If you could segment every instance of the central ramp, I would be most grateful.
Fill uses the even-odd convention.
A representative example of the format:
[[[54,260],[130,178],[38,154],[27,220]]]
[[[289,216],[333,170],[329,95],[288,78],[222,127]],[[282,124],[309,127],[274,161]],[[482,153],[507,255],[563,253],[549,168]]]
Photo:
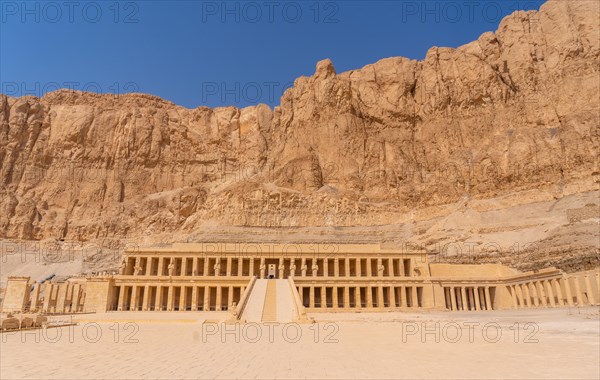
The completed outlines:
[[[277,322],[277,291],[276,280],[268,280],[267,286],[262,317],[263,322]]]
[[[296,313],[292,290],[288,281],[283,279],[257,279],[249,297],[248,302],[242,314],[242,320],[249,322],[278,322],[285,323],[292,322]]]
[[[257,279],[254,284],[246,305],[244,308],[241,319],[250,322],[261,322],[262,318],[266,292],[268,280],[261,279]]]

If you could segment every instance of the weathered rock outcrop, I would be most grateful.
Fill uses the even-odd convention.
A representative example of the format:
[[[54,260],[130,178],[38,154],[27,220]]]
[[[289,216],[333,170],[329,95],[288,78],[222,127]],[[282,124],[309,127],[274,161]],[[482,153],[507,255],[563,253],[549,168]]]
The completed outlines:
[[[12,98],[0,95],[0,238],[90,240],[109,237],[132,237],[168,233],[176,240],[182,240],[206,226],[218,225],[282,227],[299,226],[365,226],[409,223],[441,216],[445,204],[464,211],[473,199],[499,199],[498,208],[557,199],[598,189],[599,113],[599,11],[597,1],[549,1],[537,12],[517,12],[503,20],[496,33],[484,33],[478,40],[456,49],[432,47],[423,61],[391,57],[357,70],[337,74],[329,59],[318,63],[314,76],[298,78],[273,111],[268,106],[185,109],[151,95],[133,94],[114,96],[60,90],[41,97]]]

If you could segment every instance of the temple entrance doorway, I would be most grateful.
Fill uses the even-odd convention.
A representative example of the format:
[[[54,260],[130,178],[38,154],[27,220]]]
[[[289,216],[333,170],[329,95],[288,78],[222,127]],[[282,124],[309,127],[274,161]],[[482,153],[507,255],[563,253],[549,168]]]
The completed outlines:
[[[275,264],[268,264],[268,269],[267,278],[269,279],[273,279],[277,278],[277,265]]]
[[[279,260],[277,259],[266,259],[265,262],[266,266],[266,270],[265,277],[268,279],[276,279],[278,274],[278,268]]]

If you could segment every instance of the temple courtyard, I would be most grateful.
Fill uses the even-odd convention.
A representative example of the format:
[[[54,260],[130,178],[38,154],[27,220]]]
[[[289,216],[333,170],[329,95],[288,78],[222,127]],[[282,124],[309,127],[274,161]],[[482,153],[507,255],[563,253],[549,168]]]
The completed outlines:
[[[242,378],[373,378],[382,379],[405,378],[520,378],[558,378],[597,379],[600,375],[600,324],[598,307],[574,307],[458,312],[431,311],[427,312],[343,313],[308,313],[315,323],[221,323],[227,312],[115,312],[94,314],[64,315],[53,317],[57,322],[74,322],[72,326],[0,333],[0,378],[70,379],[203,378],[233,379]]]

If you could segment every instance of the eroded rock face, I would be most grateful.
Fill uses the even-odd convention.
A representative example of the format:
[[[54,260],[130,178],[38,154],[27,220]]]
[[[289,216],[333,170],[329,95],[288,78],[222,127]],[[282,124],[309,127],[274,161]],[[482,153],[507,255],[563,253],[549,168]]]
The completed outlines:
[[[422,62],[399,57],[385,59],[361,69],[337,74],[331,60],[319,61],[314,76],[298,78],[273,111],[267,106],[186,109],[150,95],[134,94],[114,96],[60,90],[40,98],[0,96],[0,238],[89,240],[108,237],[135,237],[169,232],[176,241],[207,225],[270,226],[363,226],[415,221],[415,210],[485,198],[499,197],[535,189],[540,191],[517,200],[524,204],[597,189],[598,171],[595,159],[599,150],[598,115],[599,10],[596,1],[550,1],[537,12],[517,12],[503,20],[496,33],[484,33],[478,40],[457,49],[432,48]],[[432,216],[426,212],[416,218],[426,219]]]

